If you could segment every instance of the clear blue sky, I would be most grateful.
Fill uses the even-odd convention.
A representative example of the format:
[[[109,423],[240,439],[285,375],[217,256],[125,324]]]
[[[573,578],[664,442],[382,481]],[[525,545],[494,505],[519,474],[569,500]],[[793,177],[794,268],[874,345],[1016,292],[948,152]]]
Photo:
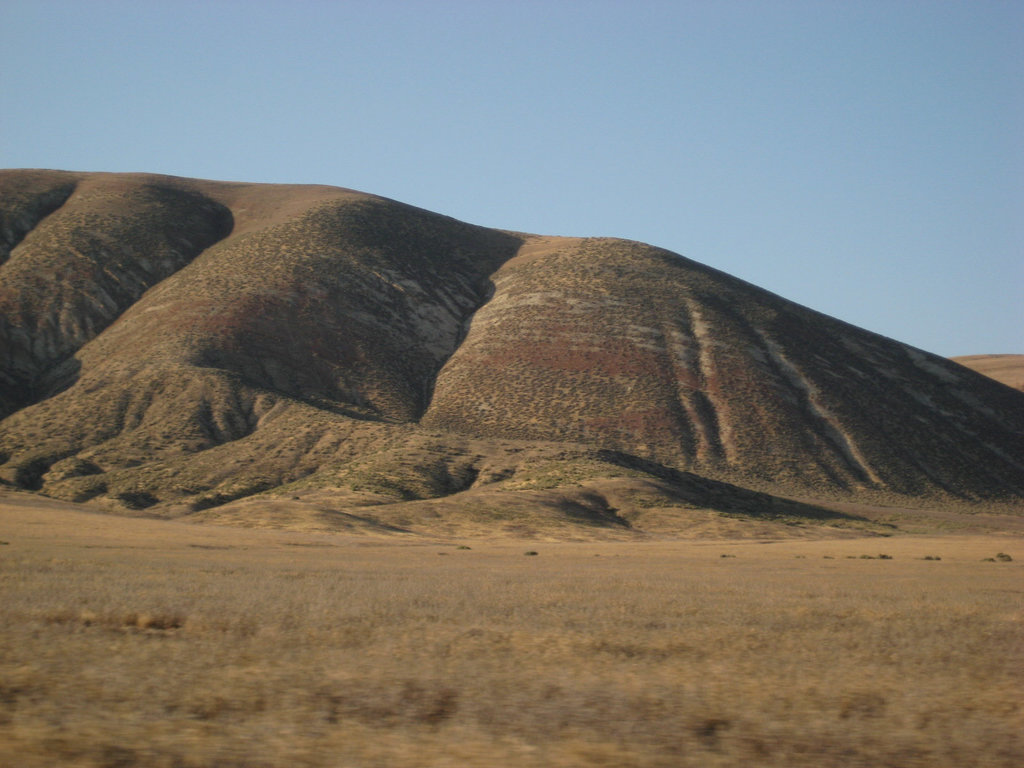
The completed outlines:
[[[0,167],[41,167],[91,171],[145,171],[213,179],[332,184],[380,194],[477,224],[547,234],[621,236],[666,247],[836,317],[939,354],[1024,352],[1024,1],[750,1],[386,0],[345,2],[0,0]]]

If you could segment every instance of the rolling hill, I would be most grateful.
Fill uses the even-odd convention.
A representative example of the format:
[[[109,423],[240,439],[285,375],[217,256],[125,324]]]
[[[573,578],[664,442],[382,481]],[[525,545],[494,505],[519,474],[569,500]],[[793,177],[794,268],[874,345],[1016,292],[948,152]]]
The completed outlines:
[[[952,358],[956,362],[1013,388],[1024,391],[1024,355],[1014,354],[985,354],[956,357]]]
[[[849,518],[808,499],[913,504],[996,503],[1019,506],[1024,498],[1024,395],[955,363],[830,318],[676,254],[637,242],[603,238],[556,238],[477,227],[377,196],[340,188],[215,182],[151,175],[12,170],[0,174],[0,483],[60,499],[98,503],[110,509],[264,524],[371,530],[511,530],[542,527],[675,530],[698,512],[848,525]]]

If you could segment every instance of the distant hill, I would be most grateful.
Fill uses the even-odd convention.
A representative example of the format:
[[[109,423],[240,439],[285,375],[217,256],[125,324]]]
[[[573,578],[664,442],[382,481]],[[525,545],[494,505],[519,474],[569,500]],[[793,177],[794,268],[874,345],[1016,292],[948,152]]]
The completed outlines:
[[[818,506],[795,505],[778,496],[902,503],[973,502],[1020,503],[1024,497],[1024,395],[942,358],[843,323],[668,251],[635,242],[603,238],[555,238],[482,228],[373,195],[332,187],[223,183],[150,175],[21,170],[0,174],[0,482],[54,497],[152,513],[257,518],[272,507],[282,522],[313,517],[328,527],[352,525],[415,529],[433,514],[436,528],[455,512],[430,500],[466,500],[457,514],[505,531],[545,509],[547,525],[670,528],[690,510],[837,521]]]
[[[951,359],[956,362],[1015,389],[1024,391],[1024,355],[1014,354],[987,354],[956,357]]]

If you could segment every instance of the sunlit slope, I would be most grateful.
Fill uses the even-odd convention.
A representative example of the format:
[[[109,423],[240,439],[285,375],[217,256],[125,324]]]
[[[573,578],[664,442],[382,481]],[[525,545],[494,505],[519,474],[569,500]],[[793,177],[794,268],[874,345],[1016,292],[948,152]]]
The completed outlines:
[[[956,362],[1015,389],[1024,390],[1024,355],[1016,354],[985,354],[981,355],[973,355],[951,358]]]
[[[147,175],[0,171],[0,408],[0,481],[62,498],[168,511],[212,510],[255,493],[301,501],[309,493],[333,511],[389,505],[405,502],[487,490],[491,503],[510,510],[509,493],[560,494],[570,519],[583,491],[595,519],[620,524],[639,488],[657,487],[662,496],[642,508],[681,500],[728,510],[722,491],[696,491],[699,475],[764,492],[836,498],[872,496],[1019,501],[1024,493],[1024,396],[948,361],[839,322],[662,249],[621,240],[548,238],[476,227],[376,196],[333,187],[221,183]],[[748,509],[750,495],[725,493]]]
[[[672,253],[638,243],[603,239],[535,239],[496,273],[494,297],[475,316],[467,339],[441,372],[425,423],[480,434],[595,443],[645,455],[689,470],[809,489],[886,488],[910,495],[939,489],[966,496],[1021,492],[1024,451],[1024,399],[948,361],[842,323]]]

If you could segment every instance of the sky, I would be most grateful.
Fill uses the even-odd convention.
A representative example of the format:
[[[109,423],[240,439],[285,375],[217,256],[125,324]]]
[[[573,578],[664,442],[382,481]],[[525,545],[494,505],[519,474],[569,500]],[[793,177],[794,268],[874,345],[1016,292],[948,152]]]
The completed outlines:
[[[625,237],[667,248],[832,316],[943,356],[1024,352],[1024,1],[846,0],[674,0],[336,0],[131,0],[0,0],[0,167],[150,172],[218,180],[336,185],[378,194],[484,226],[550,235]]]

